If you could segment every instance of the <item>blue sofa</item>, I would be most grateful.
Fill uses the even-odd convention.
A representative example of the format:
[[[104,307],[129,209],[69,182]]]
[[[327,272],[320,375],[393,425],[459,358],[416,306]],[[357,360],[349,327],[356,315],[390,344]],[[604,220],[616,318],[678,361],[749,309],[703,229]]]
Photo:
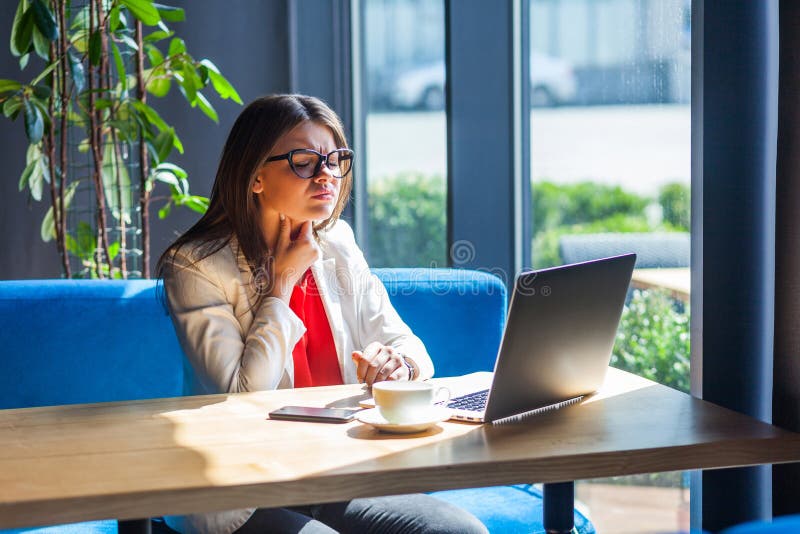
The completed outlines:
[[[42,281],[0,281],[0,409],[76,403],[99,402],[179,396],[192,378],[159,295],[159,288],[154,281],[80,281],[46,280]],[[383,281],[398,312],[425,343],[435,363],[438,376],[456,375],[492,369],[505,321],[507,296],[505,287],[497,277],[482,272],[448,269],[377,269],[373,272]],[[469,509],[493,532],[543,533],[541,492],[533,485],[514,486],[435,492],[435,496]],[[51,534],[84,533],[117,533],[116,521],[97,521],[88,523],[11,531],[0,531]],[[595,529],[585,516],[576,511],[575,522],[578,533],[593,534]]]

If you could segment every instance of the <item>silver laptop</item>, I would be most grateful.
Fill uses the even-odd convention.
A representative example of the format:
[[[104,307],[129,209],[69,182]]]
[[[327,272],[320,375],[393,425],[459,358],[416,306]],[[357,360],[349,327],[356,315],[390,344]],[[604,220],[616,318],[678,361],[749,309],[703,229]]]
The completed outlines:
[[[477,373],[453,379],[444,379],[453,394],[448,406],[454,410],[451,419],[475,422],[496,422],[506,418],[558,408],[578,401],[599,388],[605,377],[636,258],[635,253],[519,274],[515,283],[506,324],[493,373]]]

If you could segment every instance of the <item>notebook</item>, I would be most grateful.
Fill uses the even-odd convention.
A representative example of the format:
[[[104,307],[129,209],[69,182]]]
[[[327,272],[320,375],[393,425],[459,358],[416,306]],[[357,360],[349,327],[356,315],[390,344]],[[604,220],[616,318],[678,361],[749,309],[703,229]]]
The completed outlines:
[[[636,258],[635,254],[622,255],[552,268],[522,273],[516,279],[506,322],[493,373],[479,373],[443,380],[452,393],[448,405],[453,411],[451,419],[474,422],[498,422],[505,419],[552,410],[580,401],[583,396],[595,392],[603,382],[610,358]]]

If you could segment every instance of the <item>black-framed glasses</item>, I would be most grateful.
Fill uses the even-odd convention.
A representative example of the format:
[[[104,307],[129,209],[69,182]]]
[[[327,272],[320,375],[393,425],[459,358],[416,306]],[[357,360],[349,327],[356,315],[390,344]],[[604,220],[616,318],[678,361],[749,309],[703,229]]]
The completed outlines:
[[[304,179],[309,179],[318,175],[324,164],[335,178],[342,178],[350,172],[354,155],[352,150],[345,148],[341,148],[324,155],[312,149],[296,149],[284,154],[271,157],[265,161],[269,162],[287,159],[290,167],[297,176]]]

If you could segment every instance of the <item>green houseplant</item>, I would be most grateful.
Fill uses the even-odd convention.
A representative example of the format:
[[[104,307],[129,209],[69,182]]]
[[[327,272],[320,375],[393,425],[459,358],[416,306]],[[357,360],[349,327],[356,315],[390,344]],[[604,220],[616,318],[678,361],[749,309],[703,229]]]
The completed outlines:
[[[209,59],[195,60],[167,23],[185,20],[184,10],[144,0],[19,0],[12,28],[9,50],[18,58],[22,70],[34,62],[43,66],[29,81],[0,80],[0,102],[4,116],[13,120],[22,117],[29,145],[26,164],[18,186],[37,202],[48,196],[50,208],[42,222],[41,233],[45,241],[53,240],[58,248],[64,277],[123,278],[139,276],[149,278],[149,211],[155,182],[166,183],[169,189],[158,212],[163,219],[176,204],[203,213],[208,199],[190,194],[186,171],[168,161],[173,150],[184,151],[175,129],[164,121],[147,97],[164,97],[175,85],[192,108],[196,107],[216,123],[217,113],[202,91],[210,87],[222,98],[241,103],[238,93]]]

